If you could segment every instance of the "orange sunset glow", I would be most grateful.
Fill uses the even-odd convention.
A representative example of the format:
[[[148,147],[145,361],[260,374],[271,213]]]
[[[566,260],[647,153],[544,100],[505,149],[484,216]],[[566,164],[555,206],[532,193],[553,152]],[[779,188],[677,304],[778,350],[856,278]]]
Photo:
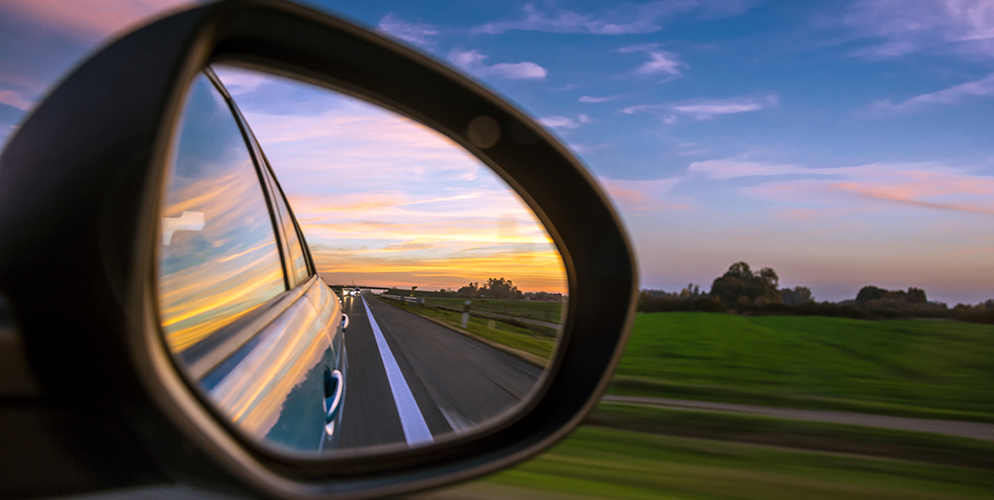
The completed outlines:
[[[422,290],[457,289],[470,283],[501,277],[512,281],[522,292],[567,292],[565,266],[548,233],[522,199],[486,166],[453,141],[416,122],[380,108],[336,93],[270,77],[261,80],[256,73],[230,68],[218,68],[219,74],[236,96],[262,81],[280,83],[288,94],[305,96],[319,112],[299,113],[273,108],[264,115],[250,102],[244,104],[246,117],[262,144],[302,228],[320,274],[328,283],[407,288],[415,286]]]

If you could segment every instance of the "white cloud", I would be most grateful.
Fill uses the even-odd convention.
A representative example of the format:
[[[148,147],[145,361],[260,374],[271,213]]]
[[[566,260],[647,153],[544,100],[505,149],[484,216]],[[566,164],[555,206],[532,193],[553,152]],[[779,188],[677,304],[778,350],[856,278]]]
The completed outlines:
[[[583,124],[593,123],[595,121],[587,115],[581,114],[574,120],[573,118],[562,116],[552,116],[540,118],[538,121],[544,125],[551,128],[564,128],[571,129],[576,128]]]
[[[211,66],[217,75],[231,95],[236,96],[248,93],[256,89],[267,82],[272,81],[273,77],[269,75],[232,66],[218,65]]]
[[[716,116],[739,113],[757,111],[778,105],[778,99],[774,94],[762,98],[752,97],[742,97],[718,100],[705,100],[685,101],[674,103],[654,105],[640,105],[630,106],[621,110],[624,114],[632,114],[645,112],[663,115],[664,122],[668,124],[676,123],[680,115],[695,120],[710,120]]]
[[[531,3],[524,7],[524,17],[518,20],[487,23],[472,29],[473,33],[499,34],[511,30],[524,30],[560,33],[584,33],[614,35],[640,33],[648,33],[659,31],[665,23],[679,15],[692,15],[700,19],[711,19],[735,15],[747,10],[760,1],[752,0],[728,1],[724,0],[681,0],[677,1],[659,1],[638,5],[626,4],[616,8],[602,10],[596,13],[584,14],[553,7],[541,8]]]
[[[579,102],[590,103],[601,103],[616,99],[621,95],[617,95],[615,96],[582,96],[579,98]]]
[[[571,118],[562,116],[550,116],[548,117],[540,118],[538,121],[544,125],[551,128],[570,128],[570,129],[579,127],[579,123]]]
[[[892,58],[932,48],[944,50],[964,51],[994,55],[994,3],[989,0],[859,0],[851,5],[843,20],[843,24],[854,30],[858,36],[875,39],[875,43],[856,51],[854,55],[874,59]]]
[[[2,103],[26,111],[32,106],[32,102],[29,101],[22,98],[20,93],[10,90],[0,90],[0,103]]]
[[[875,102],[871,107],[872,112],[881,113],[910,112],[930,105],[941,104],[958,104],[963,102],[970,96],[994,96],[994,73],[982,79],[957,85],[936,92],[918,95],[898,104],[891,103],[889,99]]]
[[[586,154],[595,152],[601,150],[610,149],[615,147],[617,143],[612,142],[597,144],[573,143],[572,142],[567,144],[572,150],[579,154]]]
[[[687,171],[703,174],[706,178],[716,180],[725,180],[734,178],[754,176],[769,176],[793,174],[820,174],[833,173],[828,170],[821,171],[791,164],[780,165],[761,162],[752,162],[729,159],[721,159],[690,163]]]
[[[387,33],[398,39],[426,47],[435,46],[435,41],[428,38],[439,35],[440,32],[436,26],[422,23],[408,23],[398,18],[394,12],[389,13],[380,20],[378,26],[379,30]]]
[[[674,112],[686,115],[696,120],[707,120],[719,115],[734,114],[753,111],[758,111],[776,103],[776,99],[768,99],[764,100],[752,99],[741,100],[737,99],[729,99],[731,100],[708,101],[694,103],[675,105],[671,107]]]
[[[493,65],[486,70],[486,74],[493,74],[511,79],[544,79],[547,74],[547,70],[538,64],[531,62],[523,62],[519,63],[501,63]]]
[[[486,56],[475,50],[466,52],[454,50],[449,55],[450,61],[479,76],[493,76],[510,79],[544,79],[547,75],[547,70],[538,64],[531,62],[509,63],[500,63],[489,66],[484,63]]]
[[[648,55],[650,60],[642,64],[636,71],[637,74],[650,75],[663,73],[670,76],[661,82],[665,82],[682,76],[682,68],[689,66],[680,60],[678,54],[658,49],[658,44],[652,43],[621,48],[618,51],[624,54],[635,53],[644,53]]]

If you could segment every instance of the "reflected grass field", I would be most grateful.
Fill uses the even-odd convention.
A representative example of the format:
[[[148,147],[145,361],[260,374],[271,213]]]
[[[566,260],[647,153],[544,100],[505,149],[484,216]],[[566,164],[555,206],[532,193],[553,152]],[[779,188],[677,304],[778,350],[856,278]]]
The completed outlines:
[[[937,418],[994,421],[994,326],[950,321],[901,320],[870,321],[828,317],[776,316],[745,317],[730,314],[673,312],[637,315],[625,355],[617,371],[615,392],[805,408],[835,409]]]
[[[559,302],[548,302],[513,300],[476,299],[427,297],[425,300],[427,304],[434,304],[462,309],[465,300],[470,300],[472,310],[503,314],[519,318],[531,319],[555,323],[560,323],[561,319],[563,304]]]

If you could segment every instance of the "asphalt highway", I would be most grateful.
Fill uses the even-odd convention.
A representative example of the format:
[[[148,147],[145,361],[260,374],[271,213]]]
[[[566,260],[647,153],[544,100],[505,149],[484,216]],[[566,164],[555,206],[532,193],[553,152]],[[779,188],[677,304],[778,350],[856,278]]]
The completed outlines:
[[[348,361],[339,440],[339,449],[350,449],[405,442],[411,446],[430,443],[445,434],[465,432],[511,409],[528,397],[543,369],[385,302],[366,292],[363,296],[343,297],[343,310],[351,319],[344,336]]]

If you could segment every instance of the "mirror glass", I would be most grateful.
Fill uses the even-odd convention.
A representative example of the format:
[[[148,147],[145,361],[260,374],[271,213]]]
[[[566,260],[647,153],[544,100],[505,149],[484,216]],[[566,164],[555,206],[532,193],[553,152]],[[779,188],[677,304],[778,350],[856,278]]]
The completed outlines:
[[[214,411],[237,431],[266,447],[289,454],[317,457],[374,448],[423,446],[490,426],[513,414],[537,386],[555,351],[567,305],[565,264],[545,228],[518,195],[489,168],[457,144],[426,126],[371,104],[321,88],[235,68],[221,67],[198,76],[188,93],[163,181],[156,274],[160,328],[177,368]]]

